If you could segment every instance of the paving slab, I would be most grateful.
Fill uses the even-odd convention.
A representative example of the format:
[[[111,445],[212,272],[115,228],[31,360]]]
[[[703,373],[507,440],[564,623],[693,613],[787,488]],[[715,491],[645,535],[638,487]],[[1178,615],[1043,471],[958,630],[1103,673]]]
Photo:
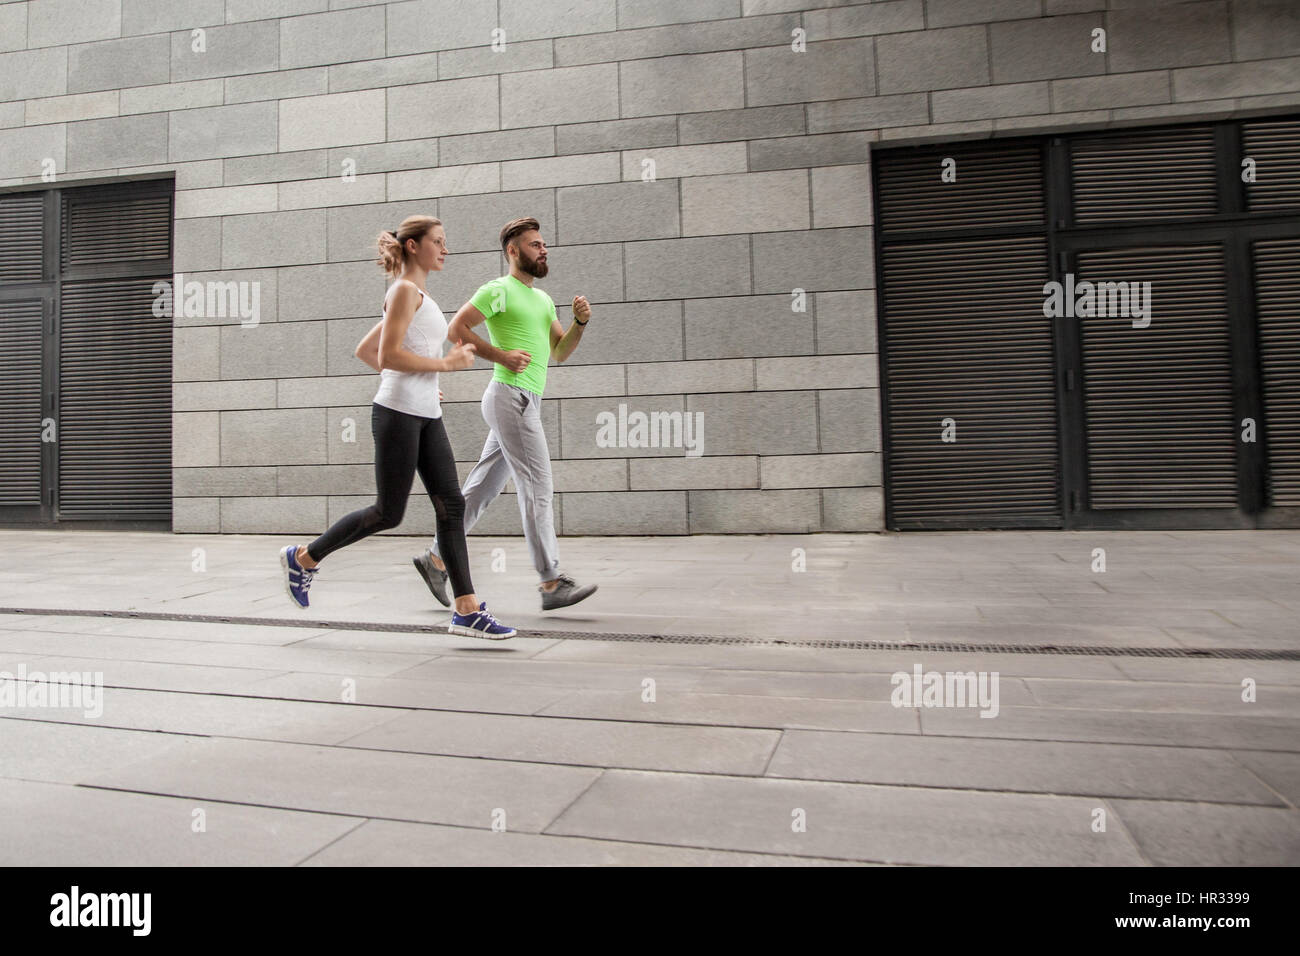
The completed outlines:
[[[584,768],[259,741],[218,739],[188,740],[181,747],[90,779],[88,783],[103,787],[298,810],[491,828],[494,810],[505,809],[507,829],[539,832],[598,777],[602,771]]]
[[[1160,866],[1300,866],[1300,811],[1259,807],[1229,807],[1211,804],[1132,800],[1113,800],[1110,804],[1147,859]]]
[[[258,682],[284,672],[266,669],[175,664],[83,657],[48,657],[27,658],[23,661],[29,672],[78,671],[105,674],[106,682],[111,672],[113,686],[119,687],[184,692],[213,693],[243,692]]]
[[[1300,754],[1290,753],[1234,751],[1233,755],[1237,761],[1261,779],[1293,807],[1300,807]]]
[[[1122,682],[1031,678],[1026,681],[1036,703],[1045,707],[1135,711],[1201,713],[1234,716],[1262,715],[1300,718],[1300,689],[1288,687],[1256,687],[1256,699],[1248,702],[1242,700],[1243,688],[1239,685],[1126,681]]]
[[[101,714],[86,714],[84,709],[40,707],[7,707],[3,712],[8,718],[47,721],[68,724],[85,724],[168,733],[247,738],[327,744],[336,743],[395,716],[393,709],[341,703],[331,704],[244,697],[104,687]]]
[[[995,719],[981,718],[975,710],[963,708],[923,708],[919,710],[922,733],[938,735],[1161,745],[1167,746],[1300,752],[1300,720],[1280,717],[1250,716],[1230,718],[1212,714],[1106,711],[1036,707],[1002,707]]]
[[[273,646],[283,646],[331,633],[328,628],[310,628],[243,625],[239,624],[120,618],[97,616],[60,616],[0,615],[0,624],[23,625],[12,629],[40,630],[81,635],[108,635],[229,644],[257,644]]]
[[[611,664],[587,664],[567,661],[553,662],[540,659],[516,660],[504,652],[476,659],[443,657],[417,664],[395,675],[403,679],[464,680],[475,682],[491,682],[533,684],[562,689],[635,689],[640,694],[643,679],[649,677],[681,689],[692,689],[701,677],[698,669],[680,666],[654,668],[653,673],[645,667]]]
[[[910,672],[917,662],[926,670],[953,670],[990,669],[1022,677],[1030,676],[1120,679],[1126,675],[1118,667],[1119,658],[1077,655],[972,653],[939,653],[908,649],[844,651],[782,647],[572,640],[558,642],[537,656],[543,661],[564,660],[612,663],[672,664],[713,669],[712,679],[729,679],[729,671],[752,672],[762,679],[763,672],[779,672],[790,680],[791,672],[807,672],[806,679],[812,681],[834,680],[833,674],[891,674],[900,670]],[[736,673],[734,680],[750,680],[752,674]],[[798,673],[792,679],[804,679]]]
[[[556,645],[558,641],[551,639],[512,638],[508,644],[487,643],[482,640],[443,633],[436,634],[335,629],[320,633],[305,635],[291,644],[296,648],[356,651],[374,651],[420,655],[428,657],[441,656],[460,656],[479,657],[495,654],[505,654],[512,658],[524,659],[535,656]]]
[[[0,865],[73,867],[174,866],[292,866],[358,826],[356,818],[209,802],[48,783],[0,779],[0,820],[22,820],[23,826],[5,826],[0,844]],[[197,810],[203,810],[202,832],[195,832]]]
[[[577,717],[595,720],[640,720],[653,722],[782,729],[794,727],[820,729],[875,731],[893,733],[920,733],[919,720],[915,709],[894,707],[887,703],[876,702],[669,692],[657,693],[654,703],[644,702],[638,692],[585,691],[569,694],[541,709],[541,715]]]
[[[144,638],[66,633],[0,631],[0,651],[7,653],[26,653],[35,656],[80,656],[148,662],[188,664],[228,667],[243,666],[256,669],[315,671],[343,676],[388,676],[408,669],[430,659],[430,655],[417,653],[399,654],[382,652],[218,644],[157,638]]]
[[[751,779],[609,770],[545,832],[555,834],[880,862],[945,865],[1139,865],[1143,862],[1131,840],[1117,828],[1101,835],[1089,829],[1094,801],[1082,798],[765,779]],[[798,810],[805,811],[806,831],[795,832]]]
[[[766,776],[893,785],[1099,796],[1114,796],[1282,806],[1282,801],[1267,787],[1243,772],[1227,751],[1103,744],[827,732],[787,730],[766,772]]]
[[[861,865],[846,861],[784,855],[702,850],[625,842],[498,831],[384,821],[368,821],[302,863],[306,866],[713,866],[734,867],[765,866],[840,866]]]
[[[348,747],[584,766],[753,775],[761,774],[779,740],[780,732],[756,729],[606,720],[592,720],[422,711],[402,714],[343,741]]]
[[[1211,660],[1185,660],[1125,657],[1113,659],[1114,666],[1131,680],[1146,682],[1227,683],[1240,687],[1244,677],[1253,677],[1260,686],[1275,685],[1300,686],[1300,661],[1233,659]]]
[[[76,784],[87,778],[166,751],[182,742],[175,736],[150,732],[2,717],[0,721],[0,777],[57,783]],[[4,827],[2,831],[6,836],[13,827]]]
[[[289,673],[273,676],[246,686],[246,692],[254,695],[296,700],[340,701],[345,689],[351,692],[354,703],[416,709],[431,709],[486,713],[533,714],[566,695],[566,690],[537,685],[514,683],[477,683],[466,681],[408,680],[398,678],[360,677],[345,688],[338,676],[313,674]]]

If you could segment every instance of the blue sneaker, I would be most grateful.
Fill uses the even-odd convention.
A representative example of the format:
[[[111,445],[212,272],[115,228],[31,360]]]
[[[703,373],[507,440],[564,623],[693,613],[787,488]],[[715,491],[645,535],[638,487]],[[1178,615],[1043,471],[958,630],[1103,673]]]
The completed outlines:
[[[487,611],[485,602],[480,604],[478,611],[467,615],[454,613],[448,628],[449,633],[465,636],[495,640],[501,640],[516,636],[516,630],[500,623]]]
[[[297,545],[285,546],[280,553],[280,562],[285,573],[285,583],[287,592],[296,605],[302,608],[309,607],[308,592],[314,576],[319,569],[307,569],[302,567],[296,559]]]

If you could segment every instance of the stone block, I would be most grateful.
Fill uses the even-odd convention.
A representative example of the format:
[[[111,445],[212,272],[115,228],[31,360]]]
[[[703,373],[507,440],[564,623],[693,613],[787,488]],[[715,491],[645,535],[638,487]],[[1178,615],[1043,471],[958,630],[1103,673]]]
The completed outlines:
[[[215,411],[202,412],[175,412],[172,416],[172,468],[219,466],[223,463],[220,457],[220,413]]]
[[[741,51],[722,52],[627,61],[619,63],[622,115],[626,117],[683,113],[706,110],[737,109],[746,106]]]
[[[871,96],[876,94],[875,67],[872,40],[864,38],[810,42],[802,52],[794,51],[790,45],[744,50],[744,73],[747,105],[754,106]]]
[[[319,65],[328,65],[379,58],[386,56],[386,10],[381,5],[284,18],[279,21],[279,67],[286,69]],[[459,8],[465,12],[466,4]]]
[[[280,322],[248,327],[236,325],[222,327],[220,345],[222,379],[229,380],[325,375],[325,322]]]
[[[687,300],[685,304],[686,356],[691,359],[711,359],[756,356],[811,354],[814,350],[814,319],[809,295],[804,297],[809,307],[807,312],[793,312],[792,298],[789,294],[769,296],[713,297]]]
[[[748,236],[727,236],[719,238],[688,238],[626,243],[624,247],[627,279],[627,300],[658,299],[742,295],[751,293],[749,243]]]
[[[670,180],[665,182],[639,182],[559,188],[556,199],[558,210],[556,241],[589,243],[644,239],[670,238],[680,235],[678,182]]]
[[[269,409],[212,413],[220,415],[221,466],[262,466],[325,463],[326,457],[325,413],[322,409]]]
[[[718,176],[695,177],[682,180],[682,233],[689,236],[766,232],[807,229],[810,225],[808,175],[803,169]]]
[[[168,114],[168,158],[173,161],[185,161],[267,153],[276,149],[278,126],[276,102],[267,101],[254,103],[186,110]]]
[[[690,534],[765,533],[807,533],[821,530],[820,502],[819,493],[814,489],[772,491],[754,490],[694,490],[689,492]]]

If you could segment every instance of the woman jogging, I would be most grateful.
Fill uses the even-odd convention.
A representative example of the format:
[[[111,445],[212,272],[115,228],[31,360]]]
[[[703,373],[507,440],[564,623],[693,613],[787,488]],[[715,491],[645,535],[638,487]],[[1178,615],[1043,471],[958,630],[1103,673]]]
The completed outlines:
[[[308,607],[308,590],[322,560],[332,552],[401,522],[417,470],[435,508],[438,541],[448,543],[443,553],[455,600],[449,633],[499,640],[513,636],[516,631],[497,622],[473,592],[463,522],[464,500],[460,491],[454,456],[441,417],[438,373],[471,368],[474,360],[474,346],[457,343],[444,358],[440,355],[449,325],[425,288],[429,271],[441,271],[447,254],[445,231],[438,218],[411,215],[395,232],[384,232],[378,237],[379,262],[389,277],[396,277],[387,294],[379,332],[377,357],[382,379],[372,407],[377,503],[344,516],[311,544],[286,546],[280,553],[287,591],[297,606]]]

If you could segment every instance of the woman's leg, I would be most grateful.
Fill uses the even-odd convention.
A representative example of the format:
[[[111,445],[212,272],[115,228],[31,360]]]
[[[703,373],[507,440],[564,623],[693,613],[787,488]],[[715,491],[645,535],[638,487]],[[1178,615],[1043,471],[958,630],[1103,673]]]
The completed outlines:
[[[459,485],[454,456],[442,419],[438,418],[427,422],[421,432],[417,468],[435,509],[437,539],[441,556],[445,564],[452,590],[458,604],[477,606],[470,572],[464,524],[465,502]]]
[[[378,496],[376,503],[342,517],[322,535],[306,547],[305,559],[300,549],[299,560],[306,567],[313,568],[330,553],[380,531],[395,527],[402,521],[412,485],[419,453],[421,419],[375,404],[372,408],[372,431],[375,443],[375,471]]]

